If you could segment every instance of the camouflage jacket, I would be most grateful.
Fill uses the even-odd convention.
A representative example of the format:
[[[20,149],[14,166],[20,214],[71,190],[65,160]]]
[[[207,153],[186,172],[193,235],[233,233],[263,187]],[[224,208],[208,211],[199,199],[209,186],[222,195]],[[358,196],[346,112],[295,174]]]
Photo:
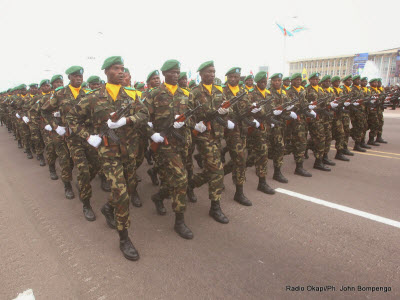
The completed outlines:
[[[23,116],[27,116],[29,119],[29,111],[31,108],[35,103],[38,99],[39,97],[36,95],[34,95],[28,94],[29,98],[24,102],[22,106]]]
[[[29,110],[28,112],[28,116],[31,122],[32,122],[37,125],[39,125],[39,127],[43,129],[45,125],[49,124],[48,123],[44,124],[45,122],[44,118],[42,117],[42,113],[41,108],[46,102],[50,100],[50,99],[53,95],[54,91],[51,92],[47,94],[42,93],[37,95],[36,97],[36,101]]]
[[[309,103],[311,103],[317,101],[317,102],[326,97],[324,90],[318,85],[314,87],[310,85],[306,88],[306,98]],[[320,102],[314,110],[317,114],[319,114],[323,113],[326,109],[330,99],[329,96],[326,100],[321,103]]]
[[[294,108],[292,111],[296,112],[296,113],[300,118],[304,118],[304,112],[308,110],[308,104],[309,104],[306,98],[306,92],[304,88],[305,87],[300,86],[298,91],[292,86],[290,86],[287,90],[286,88],[286,93],[290,100],[291,101],[296,98],[300,97],[299,101],[296,103]]]
[[[189,92],[178,87],[173,96],[164,83],[161,86],[150,91],[144,102],[144,103],[148,110],[150,122],[154,123],[152,128],[147,125],[148,135],[150,137],[157,132],[159,133],[167,129],[170,125],[174,123],[175,117],[176,115],[180,115],[184,113],[189,109],[193,109],[193,102],[189,98]],[[191,130],[194,126],[194,120],[191,118],[186,120],[184,126],[178,129],[174,129],[172,130],[183,139],[181,141],[172,134],[167,137],[168,144],[164,142],[161,146],[161,149],[166,150],[170,150],[176,148],[188,146],[191,142]]]
[[[201,105],[203,106],[197,111],[195,118],[196,123],[206,120],[209,115],[219,108],[219,107],[226,99],[222,87],[212,84],[211,95],[205,87],[201,81],[200,84],[192,89],[189,97],[190,101],[196,106]],[[213,138],[219,139],[223,138],[224,132],[224,127],[216,121],[212,120],[209,125],[210,125],[211,130],[206,130],[205,132],[196,134],[197,139],[207,140]],[[219,116],[226,121],[228,118],[228,114],[224,115]]]
[[[262,124],[259,129],[263,131],[267,130],[270,126],[270,122],[268,122],[266,118],[268,114],[271,115],[272,109],[272,98],[271,94],[269,90],[266,90],[265,97],[264,96],[259,90],[256,85],[256,87],[254,88],[249,90],[249,99],[250,103],[259,103],[262,101],[267,101],[267,104],[262,105],[261,110],[261,111],[255,114],[254,113],[254,118]]]

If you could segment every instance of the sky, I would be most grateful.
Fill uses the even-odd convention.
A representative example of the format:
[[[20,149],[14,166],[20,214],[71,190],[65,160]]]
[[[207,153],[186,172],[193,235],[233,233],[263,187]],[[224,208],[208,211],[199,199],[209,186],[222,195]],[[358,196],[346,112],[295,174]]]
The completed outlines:
[[[269,66],[270,73],[287,72],[288,66],[284,61],[308,58],[370,52],[400,47],[398,28],[400,1],[341,0],[331,1],[288,0],[282,1],[253,0],[241,1],[211,0],[193,1],[171,0],[167,1],[83,0],[54,1],[46,0],[0,0],[1,67],[4,73],[0,77],[0,91],[23,83],[27,84],[51,78],[55,74],[65,74],[65,70],[72,65],[79,65],[85,68],[84,79],[96,74],[106,80],[101,64],[108,56],[121,55],[130,71],[133,81],[145,81],[148,73],[155,69],[160,69],[166,59],[178,59],[181,63],[181,71],[191,72],[191,78],[196,78],[198,66],[205,61],[214,60],[218,78],[224,79],[226,71],[232,67],[242,67],[242,75],[258,72],[258,66]],[[308,29],[286,39],[285,48],[283,35],[277,26],[276,22],[288,27],[303,26]]]

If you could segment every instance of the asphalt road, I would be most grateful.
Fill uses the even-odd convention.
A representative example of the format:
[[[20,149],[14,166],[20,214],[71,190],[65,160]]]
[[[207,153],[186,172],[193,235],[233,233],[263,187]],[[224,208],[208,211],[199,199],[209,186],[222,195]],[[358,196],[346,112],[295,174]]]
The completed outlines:
[[[87,222],[82,215],[81,203],[78,199],[68,200],[64,198],[62,181],[50,181],[47,167],[40,167],[36,158],[29,161],[3,126],[0,130],[0,283],[0,299],[13,299],[19,293],[31,288],[37,299],[303,299],[352,299],[356,298],[379,299],[400,299],[400,227],[381,223],[379,218],[370,219],[308,201],[279,192],[272,197],[256,191],[257,181],[254,168],[248,169],[245,193],[253,202],[253,207],[244,207],[233,201],[234,188],[230,176],[226,176],[222,207],[231,222],[225,226],[208,217],[209,204],[206,186],[196,191],[199,201],[195,204],[189,203],[185,222],[194,232],[194,240],[183,240],[173,230],[174,217],[168,200],[166,204],[168,211],[166,216],[157,216],[150,197],[156,190],[145,172],[148,167],[145,162],[138,174],[144,179],[138,189],[144,203],[142,208],[131,207],[131,220],[130,237],[142,256],[138,262],[127,261],[119,251],[117,233],[108,228],[100,210],[108,195],[101,190],[98,177],[93,181],[94,191],[92,205],[97,216],[96,222]],[[272,180],[272,172],[267,176],[271,186],[313,197],[399,222],[400,218],[399,190],[400,182],[400,110],[386,112],[384,136],[390,143],[373,149],[365,154],[356,154],[349,163],[338,161],[330,174],[312,169],[313,159],[306,160],[305,167],[313,173],[313,178],[303,178],[292,174],[295,166],[292,156],[285,156],[283,172],[289,179],[289,184],[281,184]],[[358,291],[358,287],[390,287],[390,291]],[[354,291],[340,291],[342,286],[355,287]],[[288,286],[301,289],[305,291],[288,291]],[[319,287],[325,287],[325,291],[317,291]],[[335,291],[328,289],[329,285],[335,287]]]

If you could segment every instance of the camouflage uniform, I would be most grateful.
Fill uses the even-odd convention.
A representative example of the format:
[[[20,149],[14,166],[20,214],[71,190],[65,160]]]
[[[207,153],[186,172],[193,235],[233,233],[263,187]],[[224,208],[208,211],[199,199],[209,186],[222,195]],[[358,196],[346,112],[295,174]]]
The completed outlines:
[[[31,136],[31,140],[35,150],[36,155],[40,156],[43,155],[44,149],[44,144],[38,124],[32,117],[30,111],[33,106],[39,100],[40,96],[36,95],[30,95],[30,99],[29,100],[25,102],[25,104],[23,108],[24,112],[24,116],[28,116],[29,120],[28,124]]]
[[[346,149],[348,148],[348,142],[350,134],[350,108],[348,107],[349,108],[344,107],[342,113],[342,120],[344,133],[343,144],[343,148]],[[342,91],[344,95],[347,95],[351,93],[351,88],[345,85],[342,87]]]
[[[321,118],[323,123],[324,129],[325,140],[324,153],[324,158],[328,159],[327,158],[327,156],[330,150],[332,139],[332,130],[334,113],[331,111],[327,111]],[[327,103],[334,101],[335,97],[335,93],[333,89],[334,88],[328,87],[330,88],[322,88],[325,93],[325,94],[330,96],[330,97],[326,102],[327,106],[329,104]]]
[[[361,143],[363,140],[363,134],[367,129],[367,120],[365,112],[366,110],[365,106],[362,103],[358,106],[352,106],[350,113],[352,127],[350,132],[351,136],[356,143]],[[352,98],[356,99],[360,99],[364,97],[364,94],[360,86],[353,85],[350,94]]]
[[[337,151],[341,153],[344,148],[344,138],[345,136],[343,122],[343,111],[343,107],[341,107],[335,112],[334,112],[332,128],[332,137],[335,141],[335,147]],[[342,89],[338,88],[332,87],[336,97],[341,97],[343,93]]]
[[[111,191],[108,202],[114,209],[116,225],[118,231],[122,231],[130,226],[129,211],[129,193],[132,192],[135,185],[135,175],[137,148],[139,141],[139,134],[137,129],[144,125],[148,120],[148,113],[147,109],[141,102],[135,90],[121,87],[115,101],[112,98],[103,86],[100,90],[93,92],[82,99],[69,113],[66,118],[72,133],[80,137],[84,143],[92,134],[100,134],[101,127],[106,126],[106,122],[110,117],[110,113],[115,112],[122,107],[126,107],[129,103],[133,103],[132,107],[127,118],[132,122],[114,130],[120,140],[120,144],[116,143],[110,138],[103,136],[103,143],[99,146],[98,151],[100,158],[102,159],[104,172],[107,178],[111,183]]]
[[[378,106],[377,106],[378,124],[377,136],[380,137],[382,136],[383,129],[384,123],[384,118],[383,114],[384,110],[384,106],[383,101],[385,99],[380,99],[382,100]],[[376,88],[381,92],[379,93],[383,93],[385,92],[383,86]]]
[[[364,106],[363,113],[364,111],[365,125],[364,130],[362,134],[362,141],[365,141],[366,132],[368,131],[368,115],[369,105],[364,105],[363,108]],[[370,96],[371,94],[370,90],[366,87],[361,87],[362,92],[364,97]]]
[[[378,109],[375,104],[371,105],[368,109],[368,127],[370,131],[369,134],[369,138],[370,140],[374,140],[377,135],[379,131],[379,120]],[[380,92],[378,88],[376,88],[370,87],[370,92],[372,95],[376,94],[380,94]]]
[[[20,118],[18,118],[17,123],[18,129],[19,127],[20,136],[22,140],[25,150],[28,154],[31,153],[31,142],[29,126],[23,121],[22,117],[25,116],[24,107],[26,103],[30,98],[29,94],[24,95],[26,96],[20,95],[16,100],[16,112],[19,114]]]

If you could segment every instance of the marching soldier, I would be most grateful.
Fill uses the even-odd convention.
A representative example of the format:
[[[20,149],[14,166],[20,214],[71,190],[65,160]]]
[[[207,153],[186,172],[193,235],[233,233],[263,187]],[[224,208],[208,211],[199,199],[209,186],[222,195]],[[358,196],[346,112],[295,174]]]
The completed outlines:
[[[370,131],[369,134],[369,139],[368,143],[369,145],[378,146],[377,139],[375,141],[375,138],[377,135],[379,128],[379,124],[378,109],[376,104],[377,100],[373,100],[370,102],[373,102],[371,106],[369,106],[368,111],[368,127]],[[380,94],[380,90],[378,88],[378,80],[377,78],[373,78],[369,80],[370,87],[370,91],[371,95],[378,95]]]
[[[255,89],[254,80],[254,76],[250,74],[251,75],[246,76],[244,80],[245,85],[245,89],[248,91],[252,90],[250,89]]]
[[[371,149],[371,147],[366,145],[363,139],[363,132],[366,131],[367,126],[367,117],[365,113],[365,106],[361,103],[355,101],[350,111],[351,122],[352,126],[351,131],[351,136],[355,142],[354,151],[365,152],[367,151],[362,148]],[[353,83],[351,92],[350,93],[351,98],[356,99],[362,99],[364,95],[363,91],[360,85],[361,79],[360,75],[357,75],[352,78]]]
[[[287,90],[290,86],[291,83],[290,78],[288,75],[286,78],[285,76],[282,80],[282,89]]]
[[[350,134],[350,112],[351,108],[350,106],[350,102],[345,102],[344,104],[345,106],[342,112],[342,120],[344,132],[343,147],[343,154],[352,156],[355,154],[348,150],[348,142]],[[347,75],[342,79],[343,85],[341,89],[342,89],[343,95],[348,95],[352,92],[350,87],[352,84],[352,77],[351,75]]]
[[[376,142],[386,144],[387,142],[382,137],[383,128],[384,122],[384,115],[383,117],[384,105],[382,100],[377,107],[377,112],[379,124],[378,122],[378,128]],[[381,78],[377,78],[377,89],[381,92],[379,93],[384,93],[384,88],[382,85],[382,80]]]
[[[185,72],[180,72],[178,83],[179,87],[184,89],[187,90],[188,90],[187,73]]]

